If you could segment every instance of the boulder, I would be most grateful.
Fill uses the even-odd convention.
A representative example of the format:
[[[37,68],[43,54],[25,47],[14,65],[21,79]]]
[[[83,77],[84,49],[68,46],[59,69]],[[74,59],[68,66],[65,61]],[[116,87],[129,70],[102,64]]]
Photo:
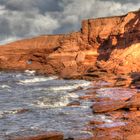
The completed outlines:
[[[77,63],[84,62],[85,58],[85,53],[81,51],[79,52],[78,53],[76,59],[76,61]]]
[[[132,108],[139,108],[139,103],[140,101],[139,94],[137,94],[136,90],[125,88],[104,88],[102,89],[97,89],[96,92],[96,97],[95,95],[93,106],[92,105],[93,112],[97,112],[99,113],[104,112],[108,112],[120,109],[131,108],[131,109],[129,110],[133,110]]]
[[[119,100],[115,101],[113,100],[111,101],[103,101],[94,103],[92,107],[94,113],[95,112],[100,113],[104,112],[108,112],[120,109],[125,107],[126,106],[126,102],[124,101],[117,101]]]

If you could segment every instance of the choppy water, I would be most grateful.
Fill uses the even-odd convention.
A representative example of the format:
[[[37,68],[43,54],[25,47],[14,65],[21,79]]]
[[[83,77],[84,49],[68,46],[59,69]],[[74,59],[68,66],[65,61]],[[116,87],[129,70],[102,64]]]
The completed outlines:
[[[82,80],[61,80],[56,77],[51,77],[35,76],[33,72],[27,71],[23,73],[15,72],[6,73],[8,72],[0,72],[0,138],[3,139],[7,135],[31,134],[42,131],[55,131],[55,130],[63,132],[66,137],[76,136],[74,137],[85,135],[90,133],[85,130],[88,121],[93,117],[92,112],[89,107],[91,104],[91,102],[87,101],[79,100],[79,95],[80,96],[84,94],[84,90],[80,92],[73,91],[79,87],[79,86],[85,89],[89,87],[90,82]],[[72,101],[77,101],[78,99],[80,102],[81,106],[69,107],[66,105]]]

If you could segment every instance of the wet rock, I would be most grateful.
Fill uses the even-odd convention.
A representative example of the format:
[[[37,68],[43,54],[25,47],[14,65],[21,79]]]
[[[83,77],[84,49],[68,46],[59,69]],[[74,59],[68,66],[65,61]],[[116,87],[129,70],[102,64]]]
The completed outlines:
[[[73,101],[68,104],[66,105],[69,106],[80,106],[80,102],[78,101]]]
[[[115,101],[111,100],[113,101],[103,101],[94,103],[92,107],[94,113],[95,112],[100,113],[104,112],[108,112],[120,109],[125,107],[126,106],[126,102],[124,101]]]
[[[84,96],[80,96],[79,99],[84,100],[90,100],[95,98],[94,95],[86,95]]]
[[[93,126],[94,138],[96,140],[116,140],[114,139],[118,140],[122,140],[123,138],[123,134],[121,130],[126,127],[127,127],[127,124],[123,122],[111,122],[113,123],[109,123],[101,124]]]
[[[117,87],[113,87],[115,88],[101,88],[96,90],[96,94],[97,92],[96,97],[99,98],[104,98],[102,99],[107,98],[109,98],[111,100],[124,100],[125,101],[129,99],[135,95],[137,94],[135,93],[137,93],[135,89],[131,89],[122,87],[123,88]]]
[[[20,109],[16,111],[18,115],[19,114],[20,114],[30,111],[30,109]]]
[[[104,121],[100,120],[92,120],[91,119],[90,124],[95,125],[97,125],[105,123]]]
[[[120,127],[125,126],[126,126],[126,123],[122,122],[113,122],[111,123],[106,123],[94,126],[93,130],[94,129],[98,129],[105,130],[106,131],[112,129],[110,130],[115,129],[120,129]]]
[[[93,136],[91,135],[85,134],[87,135],[81,136],[79,136],[75,138],[68,138],[64,140],[93,140]]]
[[[79,87],[69,92],[71,92],[71,93],[79,91],[83,89],[83,87],[79,86]]]
[[[113,122],[108,122],[100,124],[90,124],[93,125],[92,127],[94,135],[94,139],[97,140],[105,140],[103,139],[110,140],[125,140],[130,139],[134,140],[138,138],[139,140],[139,136],[136,135],[140,133],[140,125],[139,127],[140,119],[140,111],[130,111],[122,110],[119,110],[115,111],[106,113],[106,115],[111,117],[112,121]]]
[[[26,112],[30,111],[30,109],[26,109],[22,108],[24,109],[18,109],[6,111],[3,111],[3,115],[7,115],[18,114],[26,113]]]
[[[106,132],[102,131],[104,132],[99,132],[95,133],[96,135],[94,138],[94,140],[123,140],[123,135],[121,133],[117,132],[111,132],[113,131],[109,132]]]
[[[122,88],[103,88],[105,89],[100,89],[96,90],[96,97],[95,95],[93,106],[92,105],[93,112],[97,112],[99,113],[104,112],[115,111],[113,110],[123,109],[136,110],[140,108],[140,94],[137,93],[136,90],[132,89]]]
[[[8,139],[11,140],[63,140],[64,138],[62,133],[58,132],[48,132],[46,133],[45,133],[33,136],[26,136],[16,137],[16,136]]]
[[[93,112],[97,112],[99,113],[103,112],[107,112],[116,110],[124,108],[128,108],[133,105],[134,107],[134,103],[135,101],[133,100],[137,98],[132,97],[136,95],[136,91],[135,90],[131,90],[127,88],[100,88],[102,89],[97,89],[96,92],[96,96],[94,100],[93,107],[92,105]]]
[[[83,137],[76,138],[73,140],[93,140],[93,136],[81,136]]]

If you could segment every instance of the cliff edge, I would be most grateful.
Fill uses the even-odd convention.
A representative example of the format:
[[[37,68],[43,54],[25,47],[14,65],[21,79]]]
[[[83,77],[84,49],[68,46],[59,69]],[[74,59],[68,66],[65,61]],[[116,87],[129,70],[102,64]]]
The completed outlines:
[[[134,12],[129,12],[128,14],[121,16],[94,19],[90,19],[82,21],[81,31],[67,34],[57,35],[49,35],[37,37],[31,39],[27,39],[15,42],[0,46],[0,68],[8,70],[24,70],[28,69],[31,70],[35,70],[45,74],[52,75],[50,74],[60,75],[65,78],[70,77],[88,75],[92,72],[97,70],[110,72],[115,74],[119,73],[124,74],[140,71],[140,11],[136,11]]]

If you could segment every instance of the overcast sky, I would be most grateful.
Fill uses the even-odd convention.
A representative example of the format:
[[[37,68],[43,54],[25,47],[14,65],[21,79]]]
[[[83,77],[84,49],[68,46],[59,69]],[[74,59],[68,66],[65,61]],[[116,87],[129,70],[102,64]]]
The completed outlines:
[[[125,14],[129,11],[134,10],[138,10],[140,7],[140,0],[0,0],[0,43],[4,43],[10,41],[18,39],[26,38],[43,34],[65,33],[79,30],[81,25],[81,20],[84,19],[100,17]]]

